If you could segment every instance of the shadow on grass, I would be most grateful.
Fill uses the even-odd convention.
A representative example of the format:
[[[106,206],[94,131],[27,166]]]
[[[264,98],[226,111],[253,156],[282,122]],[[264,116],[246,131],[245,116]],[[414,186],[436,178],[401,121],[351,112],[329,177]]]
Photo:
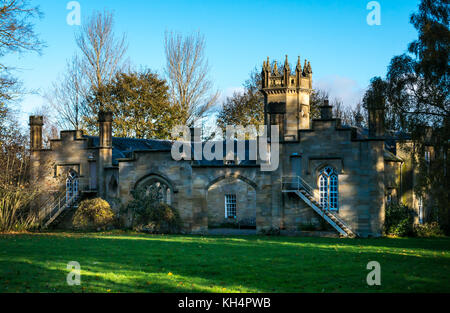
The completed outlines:
[[[449,268],[448,240],[416,240],[374,239],[343,240],[328,238],[245,237],[234,238],[189,236],[102,235],[91,234],[87,235],[21,236],[3,236],[0,240],[0,292],[108,292],[227,292],[369,292],[374,291],[397,292],[449,292]],[[378,261],[382,268],[382,286],[375,288],[366,286],[366,266],[369,261]],[[82,268],[82,286],[67,287],[66,278],[68,271],[66,266],[69,261],[78,261]]]

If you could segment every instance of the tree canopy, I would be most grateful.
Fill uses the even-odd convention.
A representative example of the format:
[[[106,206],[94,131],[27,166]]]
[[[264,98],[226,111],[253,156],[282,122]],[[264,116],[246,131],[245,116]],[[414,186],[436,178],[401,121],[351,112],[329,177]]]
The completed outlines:
[[[172,128],[180,119],[181,113],[178,107],[171,104],[168,91],[169,89],[165,80],[149,70],[145,70],[140,72],[134,71],[127,73],[118,73],[112,81],[105,85],[102,91],[104,100],[104,109],[114,112],[114,126],[113,128],[114,136],[121,137],[148,138],[168,139]]]
[[[450,41],[448,0],[422,0],[419,6],[419,11],[411,15],[411,22],[418,32],[418,38],[409,44],[407,52],[401,55],[393,57],[388,68],[388,72],[384,80],[378,77],[373,79],[365,97],[365,106],[370,106],[377,103],[383,103],[386,111],[386,126],[392,130],[408,133],[414,145],[410,150],[413,162],[417,165],[419,173],[415,191],[419,196],[427,196],[425,200],[429,206],[435,208],[435,218],[439,218],[443,227],[450,231],[449,196],[450,183],[448,177],[449,162],[448,158],[450,131],[449,64],[449,45]],[[425,158],[425,151],[429,151],[433,149],[432,162],[428,162]]]

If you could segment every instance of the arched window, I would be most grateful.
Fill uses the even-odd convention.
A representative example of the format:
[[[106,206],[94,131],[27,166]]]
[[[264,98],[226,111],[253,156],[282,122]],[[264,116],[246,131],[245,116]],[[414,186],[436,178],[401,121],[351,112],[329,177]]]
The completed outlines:
[[[338,194],[338,175],[334,168],[329,167],[325,167],[319,174],[319,186],[320,204],[324,209],[333,210],[338,210],[339,206],[338,205],[339,201]]]
[[[76,173],[76,172],[71,170],[68,174],[68,176],[66,180],[66,200],[67,202],[73,198],[74,201],[78,196],[79,188],[79,184],[78,177]]]
[[[73,194],[73,189],[72,180],[69,176],[66,180],[66,200],[67,202],[72,198]]]
[[[170,205],[172,204],[172,190],[168,184],[156,178],[149,179],[151,180],[145,182],[144,187],[147,196],[149,196],[152,200],[160,203],[164,203]]]

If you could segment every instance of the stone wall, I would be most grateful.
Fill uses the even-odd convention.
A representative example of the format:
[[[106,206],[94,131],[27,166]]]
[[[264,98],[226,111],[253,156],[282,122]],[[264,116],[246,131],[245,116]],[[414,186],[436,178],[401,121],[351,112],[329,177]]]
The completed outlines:
[[[339,216],[357,232],[363,236],[376,236],[381,235],[382,223],[384,216],[384,174],[383,141],[368,141],[354,140],[351,129],[341,129],[339,120],[313,120],[313,130],[300,130],[300,143],[285,143],[283,154],[282,166],[283,176],[293,175],[290,155],[301,155],[301,176],[316,192],[315,196],[318,200],[318,180],[320,171],[327,166],[333,167],[339,175]],[[293,228],[297,227],[299,223],[314,221],[314,212],[305,208],[301,198],[296,205],[295,200],[285,198],[285,208],[284,223],[286,227]]]
[[[88,149],[88,140],[82,137],[81,132],[73,131],[63,131],[60,135],[60,139],[52,139],[50,145],[50,149],[37,150],[32,152],[31,159],[34,176],[42,177],[43,180],[46,181],[45,186],[47,190],[58,190],[62,188],[69,170],[73,170],[78,174],[79,180],[79,191],[89,190],[89,180],[90,172],[88,159],[90,154],[95,158],[97,151]]]
[[[280,166],[275,172],[262,172],[259,166],[200,166],[187,161],[173,161],[170,152],[154,151],[135,151],[130,159],[120,159],[118,167],[110,166],[100,171],[104,182],[104,196],[117,212],[132,199],[131,192],[151,178],[156,177],[167,183],[171,190],[171,205],[178,209],[186,231],[196,233],[205,233],[210,225],[218,225],[225,222],[225,194],[237,194],[237,220],[255,218],[258,231],[276,228],[295,230],[305,224],[316,224],[320,217],[300,199],[282,193],[281,182],[283,176],[295,175],[292,156],[300,159],[298,170],[301,176],[313,189],[318,190],[318,173],[326,166],[331,166],[339,173],[339,216],[362,236],[380,236],[384,215],[385,185],[394,181],[395,175],[391,165],[385,166],[383,155],[384,142],[380,140],[355,140],[351,129],[342,129],[338,119],[314,120],[310,130],[299,130],[299,141],[283,142],[280,146]],[[61,132],[61,139],[52,141],[50,150],[41,150],[33,152],[32,162],[35,168],[40,168],[40,164],[55,162],[52,171],[48,173],[48,177],[53,177],[70,169],[76,170],[80,177],[80,190],[89,190],[90,159],[98,157],[96,148],[90,148],[87,138],[81,137],[79,132]],[[385,177],[385,170],[390,175]]]
[[[208,217],[208,226],[216,227],[226,223],[232,223],[247,224],[250,222],[256,223],[256,190],[246,182],[234,177],[228,177],[210,186],[207,195]],[[236,219],[232,218],[225,218],[225,195],[236,195]]]

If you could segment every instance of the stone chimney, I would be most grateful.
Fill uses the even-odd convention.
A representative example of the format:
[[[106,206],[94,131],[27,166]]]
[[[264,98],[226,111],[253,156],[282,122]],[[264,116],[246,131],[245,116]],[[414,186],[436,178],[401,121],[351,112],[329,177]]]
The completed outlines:
[[[113,147],[112,146],[112,122],[113,116],[112,112],[99,111],[99,115],[98,119],[99,125],[99,143],[100,147],[105,148]]]
[[[373,107],[368,109],[369,115],[369,137],[374,138],[384,137],[385,135],[385,115],[384,108],[382,107]]]
[[[42,134],[43,120],[43,116],[30,116],[29,120],[30,132],[30,149],[33,151],[42,149]]]
[[[324,120],[329,120],[333,118],[332,107],[333,106],[329,105],[329,100],[324,100],[324,104],[321,106],[320,107],[321,119]]]
[[[113,116],[112,112],[100,111],[98,115],[99,131],[99,145],[98,149],[97,172],[97,185],[98,195],[104,199],[108,198],[107,197],[107,190],[106,185],[107,169],[112,166],[112,124]]]

